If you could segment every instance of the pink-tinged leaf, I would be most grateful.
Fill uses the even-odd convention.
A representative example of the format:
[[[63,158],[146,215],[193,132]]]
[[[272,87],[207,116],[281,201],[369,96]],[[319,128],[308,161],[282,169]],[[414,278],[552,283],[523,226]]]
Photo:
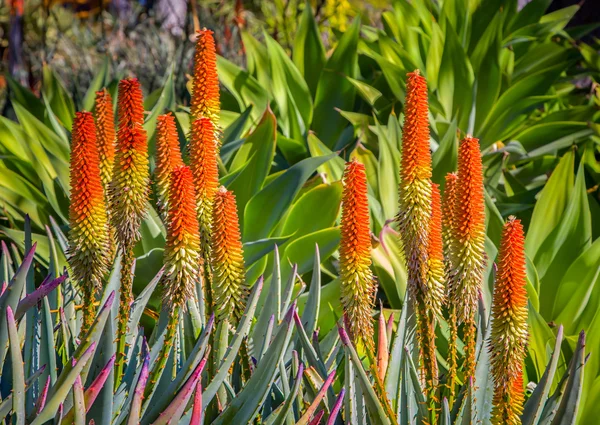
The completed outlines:
[[[41,412],[45,405],[46,399],[48,392],[51,380],[51,376],[48,376],[45,383],[43,388],[37,400],[36,399],[35,411],[38,415]]]
[[[296,425],[304,425],[309,424],[309,420],[316,410],[319,404],[324,397],[329,387],[332,383],[335,377],[335,370],[329,374],[323,385],[316,396],[311,404],[307,409],[304,414],[299,420]]]
[[[26,311],[34,306],[41,300],[48,295],[67,278],[66,274],[51,280],[47,277],[42,284],[35,290],[31,293],[24,297],[19,303],[16,310],[15,315],[16,320],[19,320],[26,312]]]
[[[342,344],[346,346],[350,346],[352,344],[351,343],[350,339],[346,331],[343,327],[340,326],[339,325],[338,330]]]
[[[82,382],[80,374],[78,375],[75,380],[73,387],[73,393],[74,403],[73,407],[74,415],[74,421],[75,425],[85,425],[85,421],[86,411],[84,399],[84,391]]]
[[[143,349],[142,355],[144,359],[142,365],[139,377],[135,389],[127,424],[130,425],[136,425],[139,423],[142,404],[145,388],[149,375],[150,352],[145,338],[144,336],[142,345]]]
[[[381,305],[379,318],[378,335],[377,360],[377,369],[379,378],[382,382],[385,380],[385,376],[388,366],[389,358],[387,332],[385,320],[383,313],[383,306]]]
[[[194,401],[190,423],[190,425],[203,425],[204,413],[202,409],[202,384],[201,380],[198,380],[196,387],[194,398]]]
[[[169,405],[159,416],[153,425],[165,425],[170,424],[172,420],[176,423],[183,413],[198,381],[207,361],[206,356],[199,364],[192,374],[184,384],[181,389]]]
[[[309,423],[309,425],[318,425],[324,415],[325,411],[321,409]]]
[[[394,316],[393,312],[392,312],[387,322],[386,330],[388,342],[391,340],[392,334],[393,332]]]
[[[337,417],[342,407],[345,394],[345,388],[342,388],[337,398],[327,422],[326,425],[334,425]]]
[[[4,293],[8,285],[8,282],[4,281],[4,283],[3,281],[0,287],[0,295],[1,297]]]

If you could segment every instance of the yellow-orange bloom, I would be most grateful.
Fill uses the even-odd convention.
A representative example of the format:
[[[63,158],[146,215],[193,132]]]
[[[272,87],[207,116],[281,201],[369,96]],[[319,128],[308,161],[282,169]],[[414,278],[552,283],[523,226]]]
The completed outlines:
[[[108,270],[109,237],[105,200],[100,173],[99,159],[97,147],[94,120],[92,114],[88,112],[77,112],[73,123],[70,173],[71,193],[71,200],[69,210],[70,227],[69,238],[68,260],[71,268],[71,277],[79,284],[83,294],[84,316],[84,329],[89,328],[94,318],[94,303],[104,277]]]
[[[245,268],[235,195],[222,186],[217,192],[214,200],[211,243],[213,281],[214,309],[218,319],[231,319],[234,323],[239,320],[244,310],[249,289],[245,281]]]
[[[436,317],[440,317],[442,308],[445,298],[445,274],[443,253],[441,203],[440,196],[439,185],[432,184],[431,217],[429,223],[429,229],[427,250],[428,252],[427,277],[427,290],[425,294],[425,302],[430,312]]]
[[[118,108],[118,126],[117,145],[113,175],[110,192],[111,206],[111,217],[116,233],[116,238],[123,249],[132,245],[139,239],[139,228],[142,220],[146,213],[149,191],[149,169],[147,136],[143,126],[143,102],[141,88],[137,79],[126,79],[121,81],[119,85]]]
[[[174,169],[185,164],[182,159],[177,130],[174,118],[170,112],[166,114],[160,115],[157,119],[156,134],[156,180],[158,200],[158,204],[162,214],[166,217],[168,207],[169,191],[171,180],[171,175]]]
[[[456,187],[458,179],[458,174],[454,172],[446,174],[445,182],[445,186],[442,210],[443,239],[444,249],[444,256],[449,265],[450,255],[450,249],[454,224],[455,205],[456,195]]]
[[[526,347],[528,338],[527,317],[526,264],[524,246],[524,234],[522,224],[514,217],[510,217],[504,227],[498,257],[498,270],[495,283],[492,310],[492,328],[489,343],[491,369],[494,380],[494,405],[492,413],[492,424],[498,424],[521,425],[520,416],[523,410],[524,395],[523,384],[523,364],[526,354]]]
[[[341,303],[343,307],[347,326],[355,343],[363,342],[367,348],[372,349],[374,345],[372,311],[375,299],[376,285],[371,269],[371,242],[367,193],[367,183],[364,165],[354,160],[347,163],[343,178],[344,186],[342,201],[341,235],[340,250]]]
[[[164,283],[164,302],[171,308],[185,308],[185,300],[194,296],[196,283],[198,279],[198,265],[200,257],[200,242],[198,225],[195,208],[195,194],[192,175],[190,169],[186,166],[180,165],[175,167],[171,174],[171,178],[168,195],[169,199],[169,207],[167,215],[167,237],[164,255],[165,272]]]
[[[193,85],[190,110],[192,117],[196,119],[202,117],[206,117],[210,119],[215,129],[219,127],[220,103],[220,97],[216,63],[216,52],[213,31],[206,29],[198,31],[194,59],[194,66]]]
[[[458,180],[456,184],[456,191],[454,207],[454,219],[451,261],[453,269],[451,273],[450,284],[450,298],[457,310],[457,317],[460,322],[465,322],[472,319],[477,309],[478,292],[482,283],[485,264],[485,207],[482,162],[478,139],[468,136],[460,142],[458,160]]]
[[[94,113],[96,129],[96,135],[98,152],[100,160],[100,173],[105,193],[108,194],[109,185],[112,179],[113,168],[115,153],[115,145],[116,137],[114,123],[114,118],[112,97],[106,88],[96,92]]]

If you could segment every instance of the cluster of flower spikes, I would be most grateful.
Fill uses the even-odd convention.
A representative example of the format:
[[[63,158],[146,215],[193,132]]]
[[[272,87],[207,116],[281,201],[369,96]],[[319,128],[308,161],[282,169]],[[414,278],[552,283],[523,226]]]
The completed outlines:
[[[213,277],[212,286],[215,315],[220,320],[227,319],[232,323],[238,323],[244,310],[249,290],[245,280],[245,268],[235,195],[224,187],[220,187],[216,194],[213,208],[211,245],[212,267]]]
[[[92,114],[88,112],[77,112],[75,118],[72,131],[72,144],[70,166],[71,200],[69,210],[70,231],[69,236],[69,247],[67,255],[72,277],[79,285],[83,294],[83,331],[88,330],[94,318],[94,304],[104,276],[108,271],[108,254],[110,250],[107,212],[101,177],[99,156],[97,148],[96,133]]]
[[[464,324],[465,352],[465,362],[464,369],[466,377],[474,377],[475,369],[475,353],[476,337],[475,316],[477,312],[479,292],[481,287],[486,260],[485,251],[485,203],[481,154],[478,139],[467,136],[459,143],[458,164],[458,172],[454,190],[453,213],[451,232],[451,240],[449,246],[449,257],[451,268],[448,277],[448,295],[451,308],[451,315],[455,316],[457,323]]]
[[[523,364],[526,354],[526,349],[528,337],[527,316],[526,266],[524,246],[524,234],[522,224],[514,216],[509,218],[503,229],[498,258],[498,266],[493,296],[491,334],[488,343],[490,358],[491,371],[494,381],[494,391],[492,417],[492,424],[497,425],[503,424],[514,425],[521,425],[520,417],[523,411],[524,396],[523,381]]]
[[[342,200],[340,255],[341,301],[343,307],[346,326],[354,342],[358,345],[362,342],[366,348],[372,350],[374,346],[373,335],[373,324],[371,314],[375,299],[376,285],[371,269],[371,238],[370,233],[366,175],[364,165],[355,160],[347,162],[343,178],[344,186]]]
[[[156,134],[156,165],[155,174],[157,197],[157,203],[164,220],[166,220],[170,195],[170,190],[171,176],[174,169],[184,164],[181,153],[177,130],[174,117],[171,112],[157,117]]]
[[[421,372],[426,384],[426,389],[431,401],[434,397],[438,376],[437,362],[435,355],[435,320],[440,315],[445,293],[443,263],[439,263],[443,255],[439,252],[441,237],[441,221],[439,209],[439,191],[433,187],[431,180],[431,156],[429,142],[429,133],[427,87],[426,79],[417,70],[408,74],[406,99],[404,109],[405,118],[402,141],[402,155],[399,192],[399,213],[397,218],[407,264],[409,297],[417,316],[417,334],[420,348]]]

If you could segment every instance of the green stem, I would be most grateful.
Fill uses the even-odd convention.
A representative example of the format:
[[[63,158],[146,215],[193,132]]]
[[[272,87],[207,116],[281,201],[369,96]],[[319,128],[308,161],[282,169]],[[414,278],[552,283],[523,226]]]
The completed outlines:
[[[433,425],[437,422],[436,401],[436,393],[438,377],[438,367],[436,355],[435,332],[435,322],[432,314],[428,312],[425,303],[420,300],[415,307],[417,314],[417,334],[420,347],[421,369],[421,373],[425,382],[425,394],[430,415],[429,420],[429,425]]]
[[[449,365],[447,383],[449,394],[448,398],[449,406],[453,406],[454,401],[458,367],[457,352],[458,329],[457,324],[455,306],[450,304],[448,314],[449,319],[448,324],[450,333],[449,346],[449,351],[448,355],[449,359]]]
[[[464,330],[465,344],[465,365],[464,369],[465,375],[465,382],[468,382],[469,378],[473,378],[473,384],[475,381],[476,355],[476,337],[477,337],[475,321],[474,317],[471,317],[465,324]]]
[[[117,328],[117,345],[115,365],[115,390],[121,382],[123,376],[126,356],[126,347],[127,349],[126,339],[128,327],[130,308],[133,301],[133,273],[132,271],[135,260],[135,256],[133,250],[133,246],[126,247],[122,250],[123,258],[120,273],[120,301]]]

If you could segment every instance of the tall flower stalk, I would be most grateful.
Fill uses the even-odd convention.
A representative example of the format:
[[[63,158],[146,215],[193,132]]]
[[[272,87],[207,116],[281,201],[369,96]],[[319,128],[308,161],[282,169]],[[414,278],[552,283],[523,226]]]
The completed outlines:
[[[494,290],[492,309],[491,335],[488,345],[491,356],[490,362],[492,375],[494,380],[494,391],[492,417],[492,424],[497,425],[521,425],[520,417],[523,411],[524,396],[523,381],[523,364],[526,354],[526,349],[528,337],[527,318],[526,264],[525,259],[523,228],[519,220],[511,216],[504,227],[501,240],[498,261],[498,270]]]
[[[449,301],[455,308],[457,323],[464,324],[465,352],[464,374],[466,378],[474,378],[475,369],[476,319],[478,294],[482,283],[485,264],[485,208],[482,163],[478,139],[468,136],[460,142],[458,158],[458,175],[454,205],[454,222],[450,252],[450,260],[452,268],[449,278]]]
[[[429,144],[429,133],[427,87],[426,81],[417,70],[408,74],[406,99],[404,109],[405,117],[402,141],[402,159],[400,176],[398,221],[407,265],[409,298],[416,315],[421,364],[420,365],[421,375],[424,381],[431,415],[430,421],[435,422],[436,418],[434,409],[438,367],[435,352],[434,318],[439,312],[438,308],[443,301],[443,276],[438,269],[430,269],[431,266],[438,266],[439,253],[435,253],[436,260],[430,264],[430,254],[439,248],[433,246],[431,253],[429,247],[432,237],[436,242],[439,235],[431,235],[432,231],[441,233],[437,226],[439,213],[433,218],[432,212],[433,190],[431,180],[431,156]]]
[[[102,184],[94,121],[92,114],[88,112],[77,112],[73,123],[70,168],[71,200],[69,211],[70,230],[69,237],[68,261],[71,269],[71,275],[82,291],[83,305],[83,317],[82,334],[88,330],[94,319],[96,298],[101,287],[103,279],[108,271],[109,233],[105,200]]]
[[[456,222],[455,215],[456,188],[458,177],[456,173],[447,173],[445,180],[445,187],[442,212],[443,236],[443,244],[446,280],[449,282],[452,271],[452,260],[451,249]],[[451,406],[455,396],[458,367],[458,352],[457,348],[458,332],[458,327],[456,315],[456,306],[452,303],[448,303],[447,309],[448,313],[449,340],[448,355],[448,370],[446,384],[449,394],[448,399]],[[445,293],[449,295],[449,287]]]
[[[171,112],[163,115],[158,116],[156,130],[156,181],[157,199],[159,208],[164,220],[167,220],[167,215],[171,176],[174,169],[184,164],[181,153],[177,130],[174,118]]]
[[[200,228],[203,287],[205,302],[207,306],[207,315],[211,314],[213,310],[211,259],[211,238],[213,214],[213,206],[219,185],[218,175],[217,152],[215,141],[214,127],[210,119],[205,117],[195,120],[192,125],[189,147],[190,166],[193,175],[196,194],[196,202],[197,216]]]
[[[245,268],[235,195],[222,186],[217,192],[214,203],[213,212],[211,246],[213,281],[214,311],[218,320],[228,319],[230,323],[237,323],[244,311],[249,290],[245,280]]]
[[[343,307],[346,325],[354,342],[358,345],[363,344],[369,351],[374,349],[372,310],[374,305],[376,288],[375,280],[371,270],[371,244],[366,174],[364,165],[355,160],[347,163],[343,177],[344,185],[342,207],[340,253],[341,303]]]
[[[130,307],[133,301],[132,286],[133,282],[134,250],[135,245],[140,238],[140,228],[142,220],[146,214],[149,191],[149,170],[147,137],[143,125],[144,113],[141,87],[137,79],[120,80],[118,96],[118,129],[115,162],[110,190],[111,218],[122,257],[120,283],[120,305],[117,332],[116,384],[119,384],[122,375],[125,352],[125,340]]]
[[[197,38],[194,57],[193,87],[192,92],[190,110],[191,114],[194,119],[205,117],[210,119],[215,129],[218,129],[219,124],[220,106],[220,100],[219,85],[216,64],[216,52],[213,31],[205,28],[197,32]]]
[[[172,348],[180,315],[185,309],[187,300],[195,296],[195,287],[199,277],[198,270],[198,264],[200,257],[200,238],[195,206],[195,195],[192,174],[187,166],[179,165],[172,172],[168,191],[167,238],[164,255],[165,274],[163,278],[163,307],[169,311],[169,319],[165,337],[158,361],[153,370],[149,389],[153,387],[158,377],[164,368]]]

